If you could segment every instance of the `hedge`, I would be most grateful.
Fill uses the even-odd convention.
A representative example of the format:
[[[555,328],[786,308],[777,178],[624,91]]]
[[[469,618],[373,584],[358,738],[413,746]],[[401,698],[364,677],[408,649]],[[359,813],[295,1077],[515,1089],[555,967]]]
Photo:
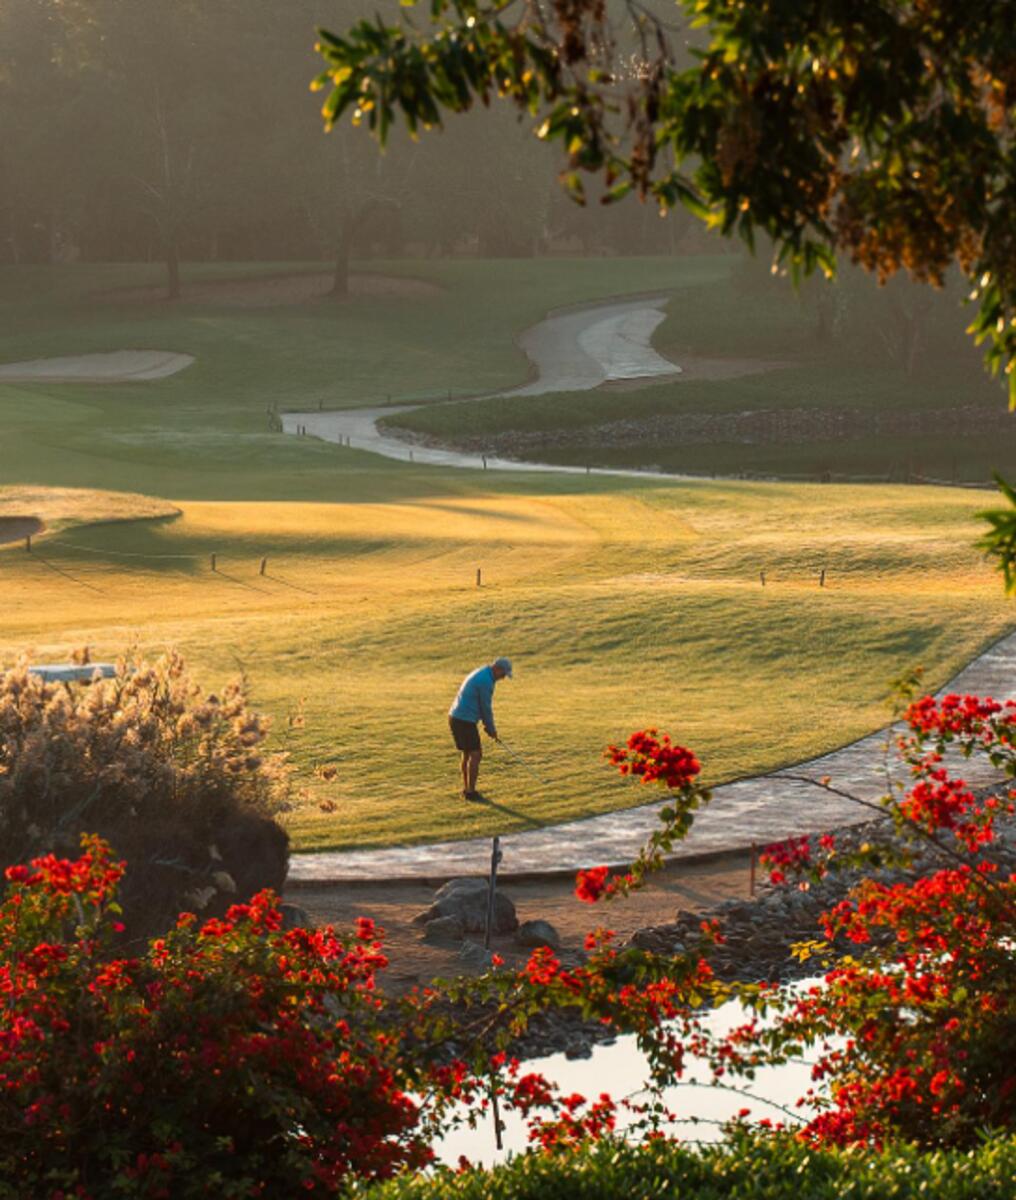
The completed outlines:
[[[697,1149],[661,1141],[632,1145],[611,1141],[600,1142],[577,1154],[525,1154],[493,1170],[471,1169],[458,1175],[446,1170],[429,1177],[417,1175],[359,1189],[354,1194],[367,1200],[619,1200],[796,1200],[1011,1200],[1016,1194],[1016,1138],[993,1140],[972,1151],[926,1151],[899,1145],[881,1151],[817,1151],[779,1134],[756,1139],[741,1134],[728,1144]]]

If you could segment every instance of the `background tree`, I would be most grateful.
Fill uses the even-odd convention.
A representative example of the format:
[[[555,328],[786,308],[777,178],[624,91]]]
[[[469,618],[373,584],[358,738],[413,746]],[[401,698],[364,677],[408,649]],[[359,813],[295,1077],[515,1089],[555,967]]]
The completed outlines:
[[[633,55],[599,0],[542,8],[461,0],[434,0],[430,29],[364,20],[342,35],[323,32],[320,45],[327,67],[317,85],[330,88],[322,111],[330,126],[350,108],[383,142],[399,114],[413,132],[439,124],[444,111],[463,111],[501,95],[532,116],[537,137],[560,142],[567,156],[565,183],[580,201],[585,191],[581,173],[600,173],[615,200],[632,190],[667,210],[681,202],[723,234],[739,234],[750,246],[762,232],[777,246],[777,262],[799,277],[819,268],[831,275],[839,252],[886,279],[900,269],[939,287],[950,264],[959,263],[981,308],[970,329],[987,347],[990,370],[1005,372],[1016,404],[1016,235],[1010,215],[1016,192],[1016,1],[1006,0],[974,10],[956,0],[931,5],[885,0],[843,6],[818,2],[742,5],[723,0],[682,0],[681,8],[708,32],[695,64],[682,70],[665,24],[640,9],[630,8],[638,43]]]

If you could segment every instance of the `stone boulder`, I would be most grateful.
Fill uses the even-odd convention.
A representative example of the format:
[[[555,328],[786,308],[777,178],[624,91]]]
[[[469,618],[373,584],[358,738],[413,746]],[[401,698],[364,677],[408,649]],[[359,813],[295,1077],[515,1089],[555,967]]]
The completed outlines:
[[[462,921],[456,916],[445,916],[428,921],[424,927],[424,939],[429,942],[462,942],[466,931]]]
[[[443,917],[455,917],[461,922],[465,932],[476,933],[485,931],[488,900],[488,879],[482,878],[455,878],[436,891],[433,904],[414,918],[414,923],[424,925]],[[495,892],[492,931],[496,934],[510,933],[517,929],[519,924],[514,905],[498,888]]]
[[[302,906],[289,902],[282,902],[279,906],[282,919],[282,930],[286,931],[298,928],[314,929],[314,923],[308,912]]]
[[[561,948],[561,939],[559,933],[551,923],[537,919],[523,922],[516,931],[515,940],[519,945],[534,948],[544,946],[557,950]]]
[[[471,941],[466,941],[462,946],[459,952],[459,959],[468,965],[485,970],[493,966],[493,952],[479,944]]]

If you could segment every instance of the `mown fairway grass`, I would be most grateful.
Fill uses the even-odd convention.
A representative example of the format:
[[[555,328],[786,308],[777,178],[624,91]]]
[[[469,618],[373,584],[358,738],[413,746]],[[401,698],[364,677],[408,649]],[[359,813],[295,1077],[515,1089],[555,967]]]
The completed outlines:
[[[645,800],[648,793],[611,779],[599,756],[604,744],[648,723],[667,729],[699,751],[714,781],[777,766],[852,739],[882,722],[887,681],[917,662],[929,666],[929,683],[940,683],[1011,621],[997,582],[969,545],[975,497],[938,490],[709,483],[639,488],[490,476],[482,489],[460,475],[404,470],[417,495],[395,503],[351,503],[182,501],[178,520],[86,527],[0,552],[4,597],[2,658],[28,647],[47,661],[85,642],[102,658],[133,642],[148,652],[179,646],[211,686],[244,668],[256,702],[272,712],[309,792],[290,820],[298,846],[329,847],[460,836],[522,828]],[[455,790],[455,759],[443,716],[462,673],[500,651],[515,657],[518,678],[498,688],[502,731],[532,758],[550,782],[544,787],[491,753],[484,779],[495,806],[464,809]],[[314,770],[331,764],[339,769],[333,783],[314,778]],[[484,568],[484,588],[474,587],[475,566]],[[829,570],[826,589],[817,587],[820,567]]]
[[[604,744],[650,723],[695,747],[714,781],[765,769],[835,746],[882,723],[888,680],[919,662],[936,685],[1010,625],[997,580],[971,545],[984,495],[930,489],[704,482],[693,484],[428,469],[266,431],[263,412],[273,396],[290,407],[321,393],[355,404],[354,365],[388,339],[377,377],[422,385],[435,377],[398,359],[402,319],[357,340],[334,311],[191,311],[150,304],[120,318],[62,291],[49,328],[40,313],[31,349],[9,337],[6,358],[132,346],[198,353],[198,365],[165,382],[107,387],[2,387],[3,479],[24,484],[87,485],[163,497],[180,517],[60,528],[26,552],[17,544],[0,549],[0,659],[53,659],[86,642],[97,657],[114,656],[132,643],[148,652],[178,646],[210,687],[245,669],[256,703],[272,712],[306,791],[289,821],[298,848],[322,848],[465,836],[523,828],[639,802],[649,794],[612,778],[599,758]],[[465,808],[456,795],[456,761],[444,717],[461,675],[496,652],[515,658],[518,678],[498,686],[497,707],[504,734],[533,759],[548,784],[539,784],[491,752],[483,775],[493,806]],[[487,315],[492,358],[465,348],[462,376],[482,359],[487,387],[523,370],[500,320],[524,324],[546,307],[560,263],[505,265],[510,304]],[[501,265],[453,264],[436,270],[464,308],[475,308]],[[586,296],[644,284],[645,264],[594,264],[574,287]],[[689,280],[727,269],[722,260],[688,265]],[[42,500],[2,503],[0,513],[45,511]],[[348,370],[343,374],[331,338],[338,328]],[[329,764],[338,769],[331,783],[314,774]],[[84,499],[75,519],[91,519]]]

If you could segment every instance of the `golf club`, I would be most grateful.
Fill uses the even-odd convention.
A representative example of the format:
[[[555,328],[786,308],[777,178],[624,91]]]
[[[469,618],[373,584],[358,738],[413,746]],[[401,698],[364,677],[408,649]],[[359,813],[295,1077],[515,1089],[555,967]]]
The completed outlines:
[[[514,760],[535,779],[542,784],[548,785],[549,781],[544,778],[535,771],[521,754],[516,751],[499,736],[494,739],[508,754]]]

